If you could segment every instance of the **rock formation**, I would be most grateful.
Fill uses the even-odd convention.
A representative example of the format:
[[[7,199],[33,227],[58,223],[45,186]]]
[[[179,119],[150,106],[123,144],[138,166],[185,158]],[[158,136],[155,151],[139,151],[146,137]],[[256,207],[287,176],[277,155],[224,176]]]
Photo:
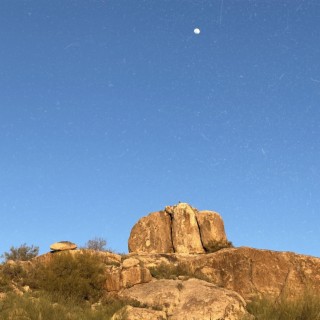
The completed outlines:
[[[248,301],[257,296],[269,296],[277,298],[282,295],[302,296],[306,289],[313,291],[320,291],[320,258],[302,255],[289,252],[280,252],[268,250],[263,250],[244,247],[238,248],[228,248],[212,253],[201,255],[161,254],[140,255],[131,254],[132,257],[139,259],[144,266],[152,270],[171,269],[173,265],[177,269],[179,274],[202,279],[217,285],[237,292]]]
[[[175,206],[167,206],[164,211],[154,212],[145,217],[141,218],[132,229],[128,242],[129,252],[146,253],[186,253],[195,254],[209,252],[218,248],[226,247],[230,246],[225,233],[223,221],[221,217],[218,213],[210,211],[199,211],[186,203],[180,203]]]
[[[218,213],[211,211],[199,211],[184,202],[174,206],[168,206],[162,211],[154,212],[138,221],[131,231],[128,245],[130,253],[125,256],[109,252],[89,250],[88,249],[76,250],[76,245],[70,242],[57,242],[50,247],[53,251],[29,261],[7,262],[6,271],[14,272],[15,268],[21,267],[27,272],[33,272],[33,265],[49,263],[57,254],[71,256],[87,252],[97,255],[104,266],[105,280],[103,291],[105,297],[127,301],[127,305],[113,315],[112,320],[128,319],[135,320],[181,320],[190,319],[213,320],[240,320],[253,318],[246,310],[246,303],[256,297],[272,297],[279,300],[282,296],[301,297],[307,291],[320,292],[320,259],[290,252],[278,252],[267,250],[261,250],[245,247],[235,248],[231,247],[225,233],[223,221]],[[24,295],[24,288],[18,291],[13,287],[15,293]]]

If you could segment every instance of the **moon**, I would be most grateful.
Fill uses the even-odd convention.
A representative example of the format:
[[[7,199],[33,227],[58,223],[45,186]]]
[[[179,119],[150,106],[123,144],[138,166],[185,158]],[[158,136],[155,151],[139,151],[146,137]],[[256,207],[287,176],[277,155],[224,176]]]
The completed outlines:
[[[195,28],[194,31],[195,34],[198,35],[200,34],[201,30],[199,28]]]

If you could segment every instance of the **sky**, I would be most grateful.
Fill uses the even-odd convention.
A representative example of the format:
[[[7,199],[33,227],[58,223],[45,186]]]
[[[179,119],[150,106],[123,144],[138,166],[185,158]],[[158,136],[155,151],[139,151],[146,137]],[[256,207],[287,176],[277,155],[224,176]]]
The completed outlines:
[[[88,240],[98,237],[107,239],[107,247],[125,254],[131,228],[141,217],[170,205],[185,202],[200,210],[215,210],[223,217],[228,238],[235,245],[320,256],[320,40],[320,5],[318,0],[57,0],[1,0],[0,8],[0,254],[22,244],[40,246],[40,253],[48,252],[51,243],[67,239],[82,247]],[[193,33],[195,28],[200,28],[200,34]]]

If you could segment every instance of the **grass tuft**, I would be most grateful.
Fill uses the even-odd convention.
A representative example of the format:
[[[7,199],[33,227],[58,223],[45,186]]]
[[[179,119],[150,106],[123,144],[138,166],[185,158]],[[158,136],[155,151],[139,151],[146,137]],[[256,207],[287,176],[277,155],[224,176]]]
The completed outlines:
[[[307,291],[300,297],[293,299],[294,298],[285,297],[281,299],[276,300],[269,298],[255,299],[247,305],[247,309],[250,313],[256,317],[256,320],[320,320],[320,295],[313,292]]]

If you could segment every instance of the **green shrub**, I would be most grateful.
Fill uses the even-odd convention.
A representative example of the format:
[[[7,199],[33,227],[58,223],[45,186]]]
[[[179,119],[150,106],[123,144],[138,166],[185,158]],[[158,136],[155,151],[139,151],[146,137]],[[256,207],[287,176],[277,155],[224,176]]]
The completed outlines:
[[[5,261],[11,260],[16,261],[26,261],[30,260],[38,255],[39,251],[39,247],[36,247],[32,245],[30,246],[25,245],[27,244],[23,244],[18,247],[13,247],[13,245],[10,249],[10,252],[5,252],[1,257],[5,259]]]
[[[39,289],[44,290],[54,296],[61,297],[68,299],[82,301],[96,301],[103,295],[103,287],[106,279],[105,276],[105,267],[98,255],[88,252],[57,252],[59,253],[54,253],[47,263],[39,262],[33,270],[33,275],[31,278],[30,286]]]

